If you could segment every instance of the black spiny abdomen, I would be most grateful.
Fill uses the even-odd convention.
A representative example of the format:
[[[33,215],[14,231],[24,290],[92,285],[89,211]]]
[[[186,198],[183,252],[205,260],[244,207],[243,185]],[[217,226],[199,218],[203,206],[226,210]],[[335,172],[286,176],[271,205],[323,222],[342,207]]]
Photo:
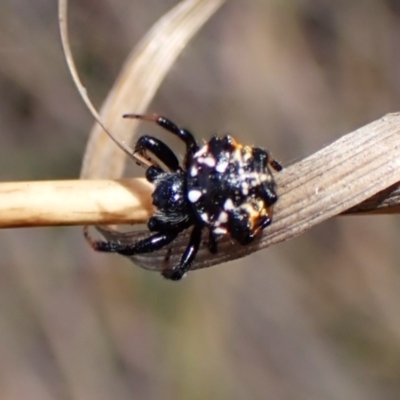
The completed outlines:
[[[243,244],[247,243],[252,240],[255,234],[269,224],[272,211],[271,207],[276,201],[275,186],[272,175],[268,167],[268,154],[261,149],[241,145],[228,135],[222,138],[214,137],[194,155],[192,164],[188,170],[188,199],[200,219],[213,230],[215,236],[229,234]]]

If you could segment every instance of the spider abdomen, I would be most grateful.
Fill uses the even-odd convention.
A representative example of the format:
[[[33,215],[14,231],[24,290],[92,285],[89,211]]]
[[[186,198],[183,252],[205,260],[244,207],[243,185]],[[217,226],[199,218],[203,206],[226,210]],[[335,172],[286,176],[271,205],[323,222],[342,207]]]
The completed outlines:
[[[210,227],[216,236],[228,234],[243,244],[249,243],[260,230],[264,228],[270,223],[272,214],[272,206],[277,200],[275,185],[272,174],[268,166],[268,154],[262,149],[241,145],[230,136],[221,137],[214,137],[194,154],[192,162],[187,172],[187,196],[199,219],[206,225]]]

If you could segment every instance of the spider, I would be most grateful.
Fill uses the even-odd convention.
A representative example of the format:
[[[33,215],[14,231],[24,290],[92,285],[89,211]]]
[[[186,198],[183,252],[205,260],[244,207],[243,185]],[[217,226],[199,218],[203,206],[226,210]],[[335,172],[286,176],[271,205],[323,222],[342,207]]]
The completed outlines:
[[[248,245],[265,228],[272,222],[273,206],[277,202],[276,186],[271,170],[279,171],[283,168],[277,161],[271,158],[265,150],[240,144],[231,136],[214,136],[201,147],[188,130],[180,128],[167,118],[157,115],[151,116],[147,115],[127,114],[123,118],[134,118],[153,122],[181,139],[186,147],[184,159],[181,166],[177,157],[169,147],[159,139],[148,135],[140,137],[135,146],[134,153],[151,162],[145,173],[146,179],[155,186],[152,196],[155,213],[148,221],[147,226],[152,235],[135,243],[123,244],[118,241],[100,241],[92,239],[85,228],[85,237],[94,250],[104,252],[113,252],[126,256],[157,251],[170,244],[183,231],[193,225],[188,245],[177,265],[170,267],[168,264],[169,252],[161,275],[171,280],[180,280],[191,267],[200,246],[203,229],[208,229],[208,248],[211,253],[217,253],[217,239],[226,234],[242,245]],[[150,153],[164,164],[164,169],[149,157]]]

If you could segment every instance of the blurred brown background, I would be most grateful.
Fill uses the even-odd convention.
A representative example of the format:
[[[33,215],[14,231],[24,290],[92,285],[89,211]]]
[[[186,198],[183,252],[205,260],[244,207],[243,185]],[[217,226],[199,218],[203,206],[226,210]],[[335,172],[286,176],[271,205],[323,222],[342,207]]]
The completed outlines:
[[[231,399],[360,400],[400,399],[400,247],[397,242],[400,231],[400,217],[337,217],[289,242],[271,248],[243,260],[191,274],[181,283],[166,282],[159,275],[138,269],[121,257],[94,253],[83,240],[80,228],[3,230],[0,234],[0,399],[97,399]],[[150,108],[193,130],[199,138],[207,139],[213,134],[230,132],[244,141],[269,148],[286,166],[308,155],[346,133],[389,112],[400,111],[400,1],[380,0],[329,1],[325,0],[229,0],[192,41],[170,73]],[[63,59],[58,31],[56,1],[1,0],[0,5],[0,175],[2,181],[69,178],[77,177],[88,133],[93,122],[74,88]],[[73,48],[83,79],[96,103],[100,106],[130,49],[162,15],[178,2],[170,0],[83,0],[71,2],[70,21]]]

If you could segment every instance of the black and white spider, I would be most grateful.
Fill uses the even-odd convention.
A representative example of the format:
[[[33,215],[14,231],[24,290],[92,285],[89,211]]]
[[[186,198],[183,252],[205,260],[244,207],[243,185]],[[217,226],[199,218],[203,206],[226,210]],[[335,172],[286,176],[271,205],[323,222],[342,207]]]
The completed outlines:
[[[193,226],[188,245],[178,264],[171,267],[166,265],[162,273],[165,278],[179,281],[189,269],[195,258],[200,245],[203,228],[209,229],[208,249],[212,253],[217,253],[217,239],[223,235],[228,235],[242,245],[252,242],[259,232],[271,223],[274,203],[277,201],[276,186],[270,167],[276,171],[280,171],[282,167],[278,162],[271,158],[265,150],[240,144],[230,136],[219,137],[215,136],[201,147],[188,130],[180,128],[164,117],[127,114],[124,118],[135,118],[154,122],[182,140],[187,148],[182,166],[169,147],[158,139],[150,136],[141,136],[135,145],[135,153],[153,163],[146,171],[146,179],[154,184],[155,188],[152,196],[156,214],[148,220],[148,228],[152,235],[135,243],[122,244],[118,241],[98,241],[91,238],[85,228],[85,237],[95,250],[105,252],[113,252],[126,256],[156,251],[168,245],[184,230]],[[157,157],[167,168],[162,168],[149,158],[149,153]]]

